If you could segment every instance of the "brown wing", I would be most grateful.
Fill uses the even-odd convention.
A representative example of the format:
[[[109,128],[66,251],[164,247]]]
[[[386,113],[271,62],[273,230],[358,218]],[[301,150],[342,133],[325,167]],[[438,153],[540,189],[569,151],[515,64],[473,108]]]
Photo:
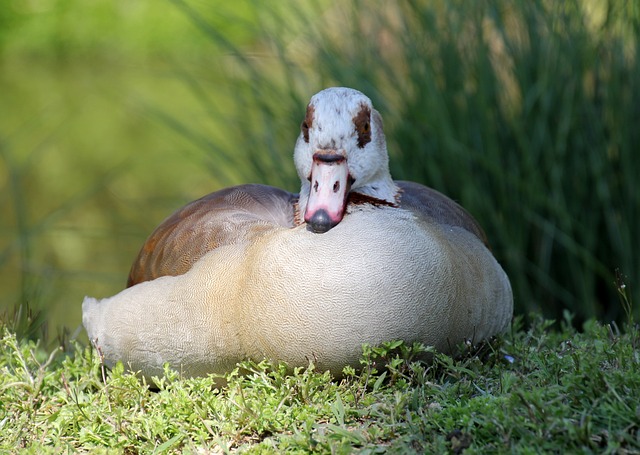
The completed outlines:
[[[251,184],[227,188],[210,194],[188,204],[174,213],[155,229],[143,246],[133,264],[128,278],[127,287],[167,275],[175,276],[183,274],[189,270],[195,262],[208,252],[220,246],[242,242],[251,234],[255,234],[256,229],[263,229],[279,225],[285,227],[293,227],[297,195],[276,188],[263,185]]]
[[[474,234],[489,248],[488,241],[483,230],[477,221],[461,206],[443,194],[433,189],[417,183],[404,181],[397,181],[395,182],[401,189],[400,202],[400,206],[413,212],[418,216],[431,218],[441,224],[461,227]]]

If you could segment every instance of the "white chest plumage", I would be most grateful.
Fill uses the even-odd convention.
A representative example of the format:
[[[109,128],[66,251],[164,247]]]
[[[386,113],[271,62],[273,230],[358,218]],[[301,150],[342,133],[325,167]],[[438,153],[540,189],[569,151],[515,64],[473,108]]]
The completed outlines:
[[[136,285],[111,298],[99,301],[88,297],[83,305],[84,323],[91,338],[96,340],[109,364],[120,361],[149,377],[162,373],[163,363],[168,362],[187,375],[223,373],[245,358],[270,358],[301,367],[313,359],[319,368],[339,373],[345,365],[357,366],[363,343],[376,344],[391,340],[419,341],[445,351],[467,339],[479,340],[503,330],[509,323],[512,312],[512,298],[508,279],[487,248],[472,234],[462,228],[431,225],[417,219],[409,212],[393,208],[373,208],[351,214],[332,230],[321,235],[311,233],[302,226],[291,229],[279,227],[261,233],[247,243],[222,247],[207,254],[186,274],[175,277],[165,277]]]

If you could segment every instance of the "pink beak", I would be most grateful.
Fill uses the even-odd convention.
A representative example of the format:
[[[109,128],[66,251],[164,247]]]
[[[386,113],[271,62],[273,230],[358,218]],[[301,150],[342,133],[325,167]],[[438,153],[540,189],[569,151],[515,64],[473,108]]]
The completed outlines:
[[[346,209],[346,203],[351,184],[346,158],[333,150],[317,152],[313,155],[313,162],[310,179],[311,187],[304,218],[312,232],[319,233],[327,232],[341,221]]]

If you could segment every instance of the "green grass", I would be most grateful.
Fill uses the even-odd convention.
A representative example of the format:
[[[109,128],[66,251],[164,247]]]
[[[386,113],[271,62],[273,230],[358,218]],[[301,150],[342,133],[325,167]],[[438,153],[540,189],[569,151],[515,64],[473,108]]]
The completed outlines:
[[[24,306],[47,311],[51,334],[61,325],[78,327],[83,295],[109,296],[121,290],[130,264],[142,242],[161,220],[182,204],[225,186],[249,182],[267,183],[295,191],[300,186],[290,158],[308,97],[329,85],[347,85],[361,90],[371,97],[385,119],[393,176],[436,187],[464,205],[486,229],[494,253],[512,280],[517,314],[540,313],[556,321],[569,309],[578,327],[589,318],[621,322],[625,316],[616,300],[616,269],[635,284],[640,276],[639,254],[640,194],[637,190],[640,98],[640,7],[630,0],[509,1],[344,1],[272,3],[244,0],[216,10],[194,0],[141,1],[132,6],[110,1],[53,0],[37,2],[14,1],[0,13],[0,95],[4,108],[0,116],[0,309]],[[634,301],[640,301],[640,287],[627,290]]]
[[[431,365],[414,360],[425,349],[392,342],[381,348],[365,348],[360,373],[347,369],[345,379],[335,381],[326,373],[301,368],[289,375],[284,365],[241,363],[244,375],[229,373],[226,386],[217,386],[214,378],[183,379],[169,369],[158,381],[159,391],[154,392],[120,367],[104,373],[96,352],[77,346],[47,354],[34,342],[18,340],[5,326],[0,343],[0,451],[34,453],[87,452],[96,453],[214,453],[238,450],[244,453],[351,453],[466,453],[637,453],[640,449],[640,328],[630,325],[623,334],[614,326],[591,321],[578,333],[566,317],[560,330],[552,330],[550,321],[535,317],[532,325],[525,330],[518,319],[510,332],[480,346],[465,346],[459,359],[436,353]]]

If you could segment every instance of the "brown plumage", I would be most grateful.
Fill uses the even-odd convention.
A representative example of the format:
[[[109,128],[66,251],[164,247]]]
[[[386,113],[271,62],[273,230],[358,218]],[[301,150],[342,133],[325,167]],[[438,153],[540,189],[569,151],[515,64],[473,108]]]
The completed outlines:
[[[163,276],[175,276],[184,274],[205,254],[218,247],[247,241],[249,237],[275,225],[292,228],[301,223],[297,213],[298,195],[270,186],[255,184],[245,184],[217,191],[190,203],[175,212],[158,226],[146,241],[133,264],[127,282],[127,287]],[[416,217],[429,218],[439,224],[461,227],[474,234],[488,247],[486,235],[478,223],[466,210],[442,193],[417,183],[398,180],[399,194],[399,205],[354,192],[350,193],[347,210],[357,205],[370,204],[374,206],[394,206],[413,212]]]
[[[218,247],[247,241],[248,237],[273,226],[293,227],[297,201],[297,195],[269,186],[254,184],[247,184],[224,189],[210,194],[188,204],[175,212],[158,226],[145,242],[131,268],[127,283],[127,287],[163,276],[174,276],[183,274],[206,253]]]

